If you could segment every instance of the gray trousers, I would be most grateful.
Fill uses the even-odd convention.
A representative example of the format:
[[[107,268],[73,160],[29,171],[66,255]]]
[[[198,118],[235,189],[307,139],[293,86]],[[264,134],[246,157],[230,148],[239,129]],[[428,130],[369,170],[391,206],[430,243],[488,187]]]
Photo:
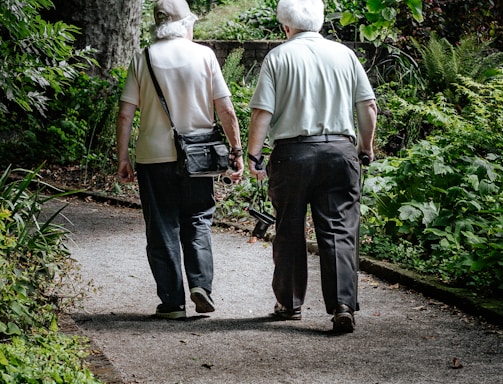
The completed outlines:
[[[185,305],[185,297],[181,256],[183,251],[183,263],[189,287],[201,287],[211,294],[213,277],[213,262],[211,238],[211,228],[215,206],[213,178],[181,178],[176,175],[176,162],[153,164],[137,164],[137,174],[143,214],[146,227],[147,253],[149,264],[157,286],[157,293],[163,303],[168,306]]]
[[[268,195],[276,211],[276,234],[273,244],[273,258],[275,266],[272,285],[277,301],[286,307],[293,308],[301,306],[304,302],[307,286],[308,275],[307,266],[307,251],[305,231],[307,207],[310,204],[319,250],[322,290],[327,313],[332,314],[338,304],[345,304],[356,310],[357,277],[356,264],[356,248],[360,215],[360,168],[355,146],[348,140],[318,143],[296,143],[276,145],[272,153],[267,167],[269,179]]]

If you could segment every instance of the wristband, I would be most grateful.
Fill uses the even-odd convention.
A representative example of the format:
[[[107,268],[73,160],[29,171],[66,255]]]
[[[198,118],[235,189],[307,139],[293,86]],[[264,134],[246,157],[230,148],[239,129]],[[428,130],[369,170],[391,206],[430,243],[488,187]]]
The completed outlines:
[[[243,155],[243,151],[242,148],[238,147],[232,147],[231,150],[230,154],[234,156],[235,158],[240,157]]]
[[[248,158],[254,162],[256,164],[255,169],[260,170],[264,169],[262,164],[264,159],[264,156],[262,155],[257,159],[256,157],[249,153],[248,154]]]

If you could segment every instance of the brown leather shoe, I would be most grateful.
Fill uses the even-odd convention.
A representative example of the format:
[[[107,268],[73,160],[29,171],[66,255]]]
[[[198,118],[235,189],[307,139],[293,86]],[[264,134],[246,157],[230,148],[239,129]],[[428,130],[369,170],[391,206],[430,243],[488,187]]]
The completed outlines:
[[[339,304],[334,314],[334,318],[332,319],[333,323],[333,331],[337,333],[349,333],[353,332],[355,327],[354,312],[352,308],[344,304]]]
[[[301,312],[301,307],[299,307],[291,309],[284,306],[279,303],[276,303],[274,307],[274,311],[273,315],[282,320],[301,320],[302,317]]]

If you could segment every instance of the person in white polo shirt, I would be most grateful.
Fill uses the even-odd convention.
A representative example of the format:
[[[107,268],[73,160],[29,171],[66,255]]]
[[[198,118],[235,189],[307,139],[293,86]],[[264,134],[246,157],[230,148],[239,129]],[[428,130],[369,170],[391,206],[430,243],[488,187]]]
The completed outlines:
[[[359,155],[373,161],[373,142],[377,113],[374,93],[366,73],[353,51],[341,44],[324,38],[320,33],[324,20],[324,5],[322,0],[279,0],[277,8],[277,19],[282,25],[288,40],[268,53],[262,65],[257,86],[250,103],[252,114],[249,130],[248,163],[252,175],[261,180],[268,175],[269,197],[275,209],[276,221],[273,248],[274,271],[272,285],[276,300],[274,314],[281,319],[300,320],[307,287],[307,253],[305,231],[306,211],[310,204],[319,249],[323,295],[327,313],[332,315],[333,331],[340,333],[352,332],[355,326],[354,312],[357,308],[357,279],[356,252],[360,211],[360,168]],[[273,149],[267,167],[263,166],[262,148],[267,134]],[[357,118],[357,131],[354,122],[355,111]]]

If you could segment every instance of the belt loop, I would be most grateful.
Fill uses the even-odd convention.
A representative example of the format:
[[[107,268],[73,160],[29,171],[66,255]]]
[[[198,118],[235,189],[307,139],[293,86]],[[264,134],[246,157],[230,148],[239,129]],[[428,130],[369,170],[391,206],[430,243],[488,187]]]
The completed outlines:
[[[325,143],[328,143],[329,142],[328,138],[329,140],[328,134],[324,134],[325,138]]]

